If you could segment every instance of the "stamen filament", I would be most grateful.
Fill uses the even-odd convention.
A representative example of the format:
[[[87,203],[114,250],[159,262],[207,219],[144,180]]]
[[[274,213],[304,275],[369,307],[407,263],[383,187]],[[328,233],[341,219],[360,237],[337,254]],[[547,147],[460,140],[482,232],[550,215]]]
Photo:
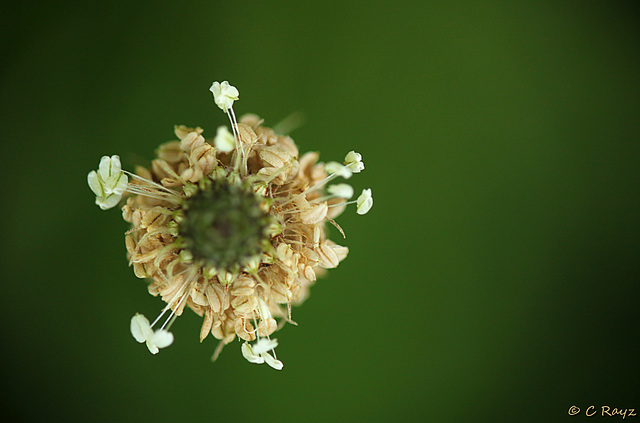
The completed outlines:
[[[328,176],[324,179],[306,190],[299,194],[290,198],[289,200],[283,203],[280,203],[280,207],[281,206],[285,205],[321,187],[338,176],[340,176],[336,173],[333,173]]]

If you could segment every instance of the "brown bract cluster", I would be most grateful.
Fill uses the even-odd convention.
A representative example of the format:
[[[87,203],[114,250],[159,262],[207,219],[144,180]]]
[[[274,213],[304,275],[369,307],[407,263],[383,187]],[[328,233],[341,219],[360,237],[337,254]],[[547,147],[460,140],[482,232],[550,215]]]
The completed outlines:
[[[343,210],[340,199],[325,200],[321,182],[327,178],[323,163],[318,163],[318,153],[312,152],[299,157],[297,146],[290,137],[278,135],[271,129],[261,126],[261,120],[255,115],[243,116],[237,128],[241,143],[234,151],[222,153],[203,137],[201,128],[175,127],[175,133],[179,140],[166,143],[160,146],[150,168],[136,168],[136,174],[143,178],[158,183],[176,193],[176,199],[139,195],[129,195],[123,209],[123,218],[133,226],[126,236],[128,256],[136,277],[150,279],[149,292],[155,296],[159,295],[178,316],[187,306],[204,319],[200,335],[201,342],[210,333],[226,345],[237,336],[247,341],[272,334],[284,321],[291,321],[291,305],[299,304],[308,296],[309,288],[324,270],[336,267],[347,255],[348,249],[327,239],[324,226],[327,221],[337,226],[332,219]],[[275,223],[268,236],[268,248],[249,265],[244,264],[239,272],[208,268],[191,257],[181,245],[179,232],[180,210],[188,199],[190,190],[197,189],[202,179],[220,177],[246,181],[260,197],[264,197],[264,204]],[[152,191],[143,180],[134,179],[131,183]],[[269,313],[259,310],[266,304]]]

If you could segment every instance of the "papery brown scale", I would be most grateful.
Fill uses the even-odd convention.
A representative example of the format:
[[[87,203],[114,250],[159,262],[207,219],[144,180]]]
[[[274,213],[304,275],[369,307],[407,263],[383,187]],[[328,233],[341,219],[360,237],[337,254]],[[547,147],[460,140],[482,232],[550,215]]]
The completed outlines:
[[[269,319],[263,320],[261,321],[258,326],[258,334],[261,336],[268,336],[272,334],[276,330],[278,325],[276,320],[272,318],[267,318]]]
[[[156,176],[156,180],[161,180],[166,178],[173,179],[177,178],[178,174],[176,173],[174,168],[168,163],[164,160],[158,159],[152,160],[152,167],[153,171]]]
[[[187,297],[186,301],[185,302],[187,307],[193,311],[199,316],[202,317],[206,309],[207,311],[208,309],[208,305],[207,308],[195,303],[191,298],[192,297]]]
[[[134,227],[139,228],[143,217],[142,210],[138,209],[135,209],[132,215],[131,221]]]
[[[242,339],[246,341],[253,341],[255,338],[254,327],[250,322],[243,318],[240,317],[235,320],[234,329],[237,335]]]
[[[195,304],[202,306],[209,306],[209,302],[206,295],[205,296],[206,287],[203,282],[199,282],[193,289],[191,293],[191,298]]]
[[[258,141],[258,136],[250,126],[246,124],[239,123],[237,127],[239,136],[241,141],[243,145],[252,145]]]
[[[180,177],[187,181],[191,182],[195,182],[199,181],[202,177],[203,176],[201,170],[196,168],[190,167],[186,169],[181,173]]]
[[[299,160],[299,168],[298,172],[300,180],[304,180],[309,178],[313,169],[319,158],[319,154],[316,152],[306,152]]]
[[[306,279],[310,281],[315,281],[316,279],[316,274],[313,267],[311,266],[306,266],[303,273]]]
[[[213,324],[213,312],[209,309],[205,309],[204,319],[203,322],[200,333],[200,342],[204,342],[202,341],[208,336],[211,331]]]
[[[135,276],[142,279],[149,277],[148,271],[145,267],[145,263],[133,263],[133,267]]]
[[[124,206],[122,208],[122,212],[123,220],[128,221],[126,222],[131,222],[132,216],[134,210],[133,206],[135,201],[133,197],[129,197],[126,202]]]
[[[228,319],[221,322],[221,324],[217,325],[214,323],[212,330],[212,335],[218,339],[222,340],[223,343],[227,344],[233,341],[236,335],[235,330],[234,323],[235,319]]]
[[[164,220],[161,220],[166,217],[165,210],[167,210],[162,207],[157,206],[147,210],[143,215],[139,227],[146,228],[155,224],[155,227],[163,226]],[[161,219],[160,221],[156,223],[157,219]],[[153,231],[153,227],[148,230]]]
[[[171,164],[176,164],[184,159],[184,153],[180,147],[179,141],[172,141],[163,144],[158,148],[157,153],[158,158],[163,160]]]
[[[324,268],[333,268],[337,267],[340,261],[336,253],[333,248],[325,242],[323,242],[316,251],[319,256],[319,265]]]
[[[277,136],[274,131],[270,128],[260,126],[255,131],[259,138],[259,143],[266,145],[273,145],[277,143]]]
[[[231,305],[237,314],[241,315],[245,315],[252,314],[256,309],[258,305],[257,298],[253,296],[240,296],[235,298],[231,301]]]
[[[180,148],[188,154],[191,152],[196,145],[198,139],[201,138],[200,135],[195,132],[191,132],[186,135],[186,136],[182,138],[179,144]]]
[[[250,113],[249,113],[242,115],[239,121],[239,122],[248,126],[252,128],[254,131],[260,127],[260,124],[264,121],[258,115]]]
[[[271,286],[271,294],[272,292],[271,298],[276,302],[282,304],[290,302],[292,297],[292,293],[291,290],[281,283],[276,283]]]
[[[230,293],[235,296],[253,295],[254,291],[255,284],[255,280],[252,278],[247,276],[241,275],[233,282]]]
[[[127,234],[125,237],[125,242],[127,251],[129,255],[133,255],[135,251],[136,246],[136,242],[131,234]]]
[[[327,214],[328,208],[326,201],[321,203],[312,205],[308,208],[303,210],[299,213],[299,219],[304,223],[309,225],[313,225],[323,221]]]
[[[292,158],[297,158],[299,153],[298,149],[295,143],[291,137],[287,136],[279,136],[278,139],[277,146],[287,152]]]
[[[278,169],[283,167],[283,166],[291,161],[291,157],[289,153],[279,147],[272,146],[270,147],[266,147],[260,150],[259,154],[263,161],[265,163],[269,165]]]
[[[203,129],[199,127],[194,128],[188,127],[184,125],[178,125],[174,126],[174,132],[177,138],[181,140],[191,133],[195,133],[199,135],[203,133]]]

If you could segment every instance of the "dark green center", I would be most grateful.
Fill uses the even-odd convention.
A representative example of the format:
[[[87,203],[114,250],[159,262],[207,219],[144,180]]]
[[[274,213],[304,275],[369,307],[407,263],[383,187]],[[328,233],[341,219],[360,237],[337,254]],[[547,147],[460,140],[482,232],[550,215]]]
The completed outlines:
[[[193,256],[194,261],[220,270],[237,271],[251,258],[262,253],[264,244],[268,238],[266,233],[271,217],[260,209],[261,198],[256,195],[247,183],[233,184],[226,179],[212,180],[210,185],[184,201],[182,219],[179,224],[179,234],[183,240],[186,248]]]

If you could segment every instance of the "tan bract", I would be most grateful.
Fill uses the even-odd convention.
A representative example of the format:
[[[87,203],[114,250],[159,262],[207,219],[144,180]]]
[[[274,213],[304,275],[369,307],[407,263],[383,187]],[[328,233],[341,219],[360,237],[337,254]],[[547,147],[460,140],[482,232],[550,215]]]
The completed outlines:
[[[132,195],[127,198],[122,217],[133,226],[126,234],[126,249],[136,277],[150,279],[149,292],[155,296],[159,295],[177,315],[181,315],[186,306],[204,318],[200,334],[201,342],[210,334],[222,341],[221,345],[230,343],[236,336],[247,341],[272,334],[279,326],[275,318],[291,322],[291,306],[302,303],[309,294],[309,288],[323,270],[336,267],[347,255],[348,249],[327,239],[324,226],[326,221],[334,218],[344,210],[343,199],[323,197],[322,185],[328,176],[316,153],[312,152],[299,157],[297,146],[290,137],[278,135],[271,129],[261,125],[261,120],[252,114],[241,118],[237,128],[241,146],[230,152],[221,152],[214,147],[213,138],[205,141],[202,128],[175,127],[176,140],[160,146],[150,168],[137,167],[136,175],[163,186],[176,194],[175,198],[159,196]],[[193,193],[204,187],[204,181],[226,178],[232,183],[249,185],[258,198],[261,209],[272,218],[267,233],[267,244],[262,253],[239,264],[235,270],[212,268],[193,258],[180,240],[179,229],[183,207]],[[140,184],[140,190],[152,190],[144,180],[133,177],[131,184]]]

